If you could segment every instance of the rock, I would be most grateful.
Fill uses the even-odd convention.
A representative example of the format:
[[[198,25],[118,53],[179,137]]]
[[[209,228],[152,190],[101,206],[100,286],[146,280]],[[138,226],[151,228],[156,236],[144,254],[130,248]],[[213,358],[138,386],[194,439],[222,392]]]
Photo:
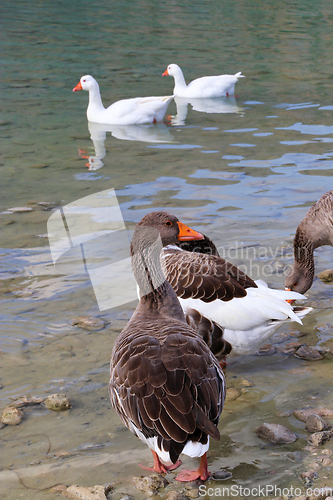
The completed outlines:
[[[158,493],[158,488],[164,488],[170,483],[162,475],[154,474],[150,476],[134,476],[133,479],[136,488],[141,491],[145,492],[148,496],[152,496]]]
[[[308,417],[315,414],[321,417],[333,418],[333,410],[328,409],[324,408],[308,408],[304,409],[298,410],[293,411],[293,415],[299,420],[305,422],[307,422]]]
[[[192,487],[186,491],[186,497],[191,499],[191,498],[195,499],[199,497],[200,497],[200,495],[199,488],[194,488]],[[187,486],[189,486],[188,484]]]
[[[262,346],[257,352],[258,355],[272,355],[276,353],[276,347],[274,347],[270,344],[266,344]]]
[[[302,345],[299,349],[298,348],[294,354],[294,356],[295,356],[301,359],[311,361],[319,360],[323,359],[322,355],[320,354],[318,350],[313,347],[305,345]]]
[[[97,485],[93,487],[83,487],[75,485],[72,485],[62,492],[62,494],[71,500],[107,500],[107,495],[112,491],[113,487],[110,485],[104,486],[106,485]]]
[[[131,495],[128,494],[124,495],[124,496],[119,499],[121,500],[134,500],[134,497]]]
[[[297,342],[292,342],[294,343],[290,343],[280,349],[283,354],[293,354],[303,345]]]
[[[169,491],[164,498],[164,500],[187,500],[187,497],[182,494],[182,493],[178,491],[172,490],[173,491]]]
[[[21,422],[23,418],[23,412],[17,408],[13,407],[14,406],[9,406],[3,410],[0,421],[4,424],[9,425],[19,425]]]
[[[329,440],[333,437],[333,430],[325,430],[327,431],[316,432],[310,435],[307,439],[308,443],[313,446],[318,446]]]
[[[44,402],[45,407],[49,409],[49,410],[58,411],[63,411],[68,409],[72,406],[69,400],[66,395],[67,394],[52,394],[47,397]]]
[[[232,477],[232,473],[228,471],[220,470],[221,471],[217,471],[212,474],[212,478],[218,480],[224,480],[229,479]]]
[[[15,213],[30,212],[34,209],[27,207],[12,207],[14,208],[9,208],[8,211]]]
[[[317,477],[317,472],[311,469],[311,470],[301,473],[301,477],[302,479],[306,479],[311,481]]]
[[[323,458],[322,461],[322,465],[325,467],[331,467],[333,463],[333,462],[330,458],[326,457],[327,458]]]
[[[319,431],[328,430],[331,426],[324,421],[319,415],[315,414],[309,416],[306,421],[306,430],[312,433],[319,432]]]
[[[32,397],[23,396],[12,402],[11,405],[12,407],[19,408],[28,406],[33,405],[38,405],[44,402],[44,398]]]
[[[276,444],[280,444],[291,443],[295,442],[297,439],[297,435],[290,430],[286,427],[280,424],[269,423],[265,423],[261,425],[256,429],[257,436],[261,438],[266,439]]]
[[[327,456],[331,456],[333,455],[333,451],[331,449],[325,448],[321,451],[322,454]]]
[[[323,282],[333,282],[333,269],[328,269],[319,273],[318,276]]]
[[[241,394],[241,391],[237,389],[233,388],[228,388],[227,390],[226,397],[226,401],[233,401],[237,399]]]
[[[104,328],[106,323],[105,322],[105,321],[99,318],[89,317],[76,317],[72,319],[71,324],[78,327],[91,331],[98,331]]]
[[[254,385],[251,382],[246,379],[242,379],[240,383],[240,386],[243,387],[251,387]]]

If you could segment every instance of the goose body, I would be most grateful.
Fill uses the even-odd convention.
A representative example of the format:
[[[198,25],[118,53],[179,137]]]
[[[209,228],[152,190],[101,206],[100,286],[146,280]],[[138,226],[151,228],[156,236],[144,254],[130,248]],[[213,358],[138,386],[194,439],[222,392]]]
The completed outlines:
[[[285,284],[286,289],[293,290],[304,294],[311,286],[313,282],[315,269],[314,260],[314,250],[319,247],[325,245],[329,245],[333,246],[333,190],[325,193],[308,211],[304,218],[299,225],[296,231],[293,244],[294,248],[294,257],[295,261],[291,273],[286,277]]]
[[[234,353],[243,354],[256,351],[266,338],[272,335],[281,322],[292,320],[302,324],[301,318],[311,310],[311,308],[293,307],[287,302],[306,298],[302,295],[292,291],[270,289],[264,281],[254,281],[240,270],[220,257],[214,244],[206,237],[201,241],[189,241],[181,244],[186,250],[174,245],[168,246],[163,249],[161,261],[163,269],[168,280],[175,290],[189,324],[200,326],[200,322],[205,318],[213,324],[208,344],[218,357],[225,352],[219,350],[219,343],[222,338],[231,344]]]
[[[186,239],[202,238],[201,234],[181,225],[177,218],[165,212],[154,212],[144,217],[137,225],[133,237],[131,247],[133,269],[140,291],[140,301],[131,319],[116,340],[112,354],[110,368],[110,401],[124,424],[152,450],[154,461],[153,471],[166,472],[180,465],[178,458],[181,453],[194,457],[202,457],[197,471],[183,471],[175,478],[181,481],[189,481],[199,478],[204,480],[209,477],[206,454],[209,447],[209,436],[219,439],[220,435],[217,426],[222,409],[226,391],[224,375],[217,360],[199,334],[186,323],[185,317],[174,290],[165,279],[160,263],[160,253],[162,246],[183,234]]]
[[[191,98],[213,98],[225,96],[234,96],[235,85],[239,78],[243,77],[240,71],[234,75],[227,75],[229,74],[214,76],[206,76],[195,79],[187,85],[181,68],[176,64],[169,64],[162,76],[173,76],[175,84],[173,92],[175,96]]]
[[[121,100],[114,103],[107,108],[103,106],[98,83],[91,75],[86,75],[81,78],[79,83],[74,87],[73,91],[86,90],[89,92],[89,102],[87,110],[87,118],[90,122],[102,124],[129,125],[153,123],[162,121],[166,112],[168,105],[174,96],[150,97],[139,97]]]

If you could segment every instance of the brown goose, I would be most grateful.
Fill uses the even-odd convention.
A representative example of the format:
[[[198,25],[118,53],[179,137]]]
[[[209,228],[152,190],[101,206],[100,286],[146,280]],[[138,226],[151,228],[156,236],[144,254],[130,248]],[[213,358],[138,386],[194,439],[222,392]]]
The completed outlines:
[[[173,288],[165,279],[160,263],[161,247],[180,239],[191,240],[203,238],[201,234],[180,223],[176,217],[168,213],[156,212],[147,215],[136,226],[131,245],[133,271],[140,290],[140,301],[131,319],[115,342],[111,359],[110,396],[111,402],[124,424],[152,450],[154,461],[153,471],[164,472],[174,469],[180,464],[178,457],[182,453],[192,457],[202,457],[197,471],[183,471],[175,478],[180,481],[191,481],[198,478],[205,480],[209,477],[206,454],[209,447],[209,437],[221,438],[217,426],[226,394],[225,378],[217,360],[199,334],[187,324],[183,312]]]
[[[293,290],[304,294],[311,286],[313,282],[315,269],[313,252],[317,248],[324,245],[329,245],[333,246],[333,190],[325,193],[309,210],[297,228],[294,239],[294,257],[295,261],[291,272],[287,277],[285,281],[285,286],[287,290]]]
[[[298,293],[282,290],[269,289],[265,282],[259,280],[255,282],[243,272],[220,257],[215,244],[205,235],[201,241],[179,242],[175,245],[170,245],[163,249],[162,256],[162,267],[168,280],[175,290],[184,311],[188,323],[197,329],[204,338],[214,354],[220,359],[226,354],[224,341],[230,343],[235,354],[246,354],[255,352],[265,339],[272,335],[282,321],[292,320],[302,323],[300,318],[309,312],[312,308],[297,307],[293,308],[287,301],[306,298]],[[205,325],[208,320],[212,326],[209,330]]]

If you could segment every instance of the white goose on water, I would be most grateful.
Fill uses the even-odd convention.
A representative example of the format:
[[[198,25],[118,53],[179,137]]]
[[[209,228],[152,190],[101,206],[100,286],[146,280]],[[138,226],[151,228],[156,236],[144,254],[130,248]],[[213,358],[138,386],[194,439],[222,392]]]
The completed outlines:
[[[244,77],[240,71],[234,75],[227,75],[229,74],[214,76],[206,76],[195,79],[187,85],[181,68],[176,64],[169,64],[166,70],[161,76],[172,76],[175,82],[174,93],[175,96],[192,98],[213,98],[225,96],[233,96],[235,91],[235,85],[239,78]]]
[[[114,103],[107,108],[105,108],[102,102],[99,86],[97,81],[90,75],[86,75],[81,78],[79,83],[73,88],[73,92],[84,90],[89,91],[89,102],[87,110],[87,119],[91,122],[103,124],[128,125],[154,123],[161,122],[165,115],[168,105],[174,96],[167,96],[139,97],[121,100]]]

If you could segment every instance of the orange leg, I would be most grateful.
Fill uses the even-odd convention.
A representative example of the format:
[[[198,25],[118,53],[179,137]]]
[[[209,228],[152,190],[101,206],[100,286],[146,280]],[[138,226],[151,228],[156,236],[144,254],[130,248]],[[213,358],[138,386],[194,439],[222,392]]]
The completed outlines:
[[[146,470],[155,472],[160,473],[165,473],[167,472],[175,469],[181,465],[181,461],[178,461],[174,464],[170,465],[166,465],[161,462],[156,452],[152,450],[151,449],[153,456],[154,460],[154,464],[151,468],[143,466],[144,465],[139,464],[140,467]]]
[[[186,469],[181,471],[177,476],[175,479],[182,482],[186,482],[193,481],[197,479],[201,479],[203,481],[207,480],[210,476],[210,474],[207,467],[207,458],[206,454],[202,455],[199,468],[195,471],[186,470]]]

